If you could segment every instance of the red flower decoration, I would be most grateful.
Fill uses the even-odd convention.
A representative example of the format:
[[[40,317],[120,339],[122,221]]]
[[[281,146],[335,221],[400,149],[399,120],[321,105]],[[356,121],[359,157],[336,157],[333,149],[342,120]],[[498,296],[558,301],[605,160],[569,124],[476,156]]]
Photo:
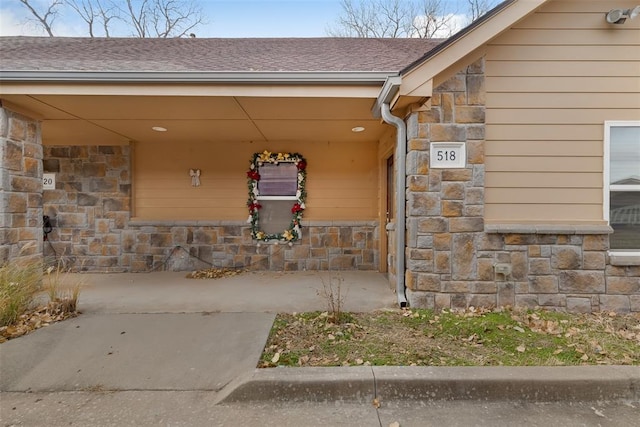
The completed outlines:
[[[257,202],[254,202],[250,204],[249,207],[250,212],[254,212],[252,211],[257,210],[261,209],[262,205]]]
[[[299,203],[295,203],[292,208],[291,211],[291,212],[295,214],[304,210]]]
[[[299,171],[300,170],[304,170],[306,168],[307,164],[305,160],[300,160],[296,165]]]
[[[260,175],[257,170],[249,170],[247,173],[248,178],[253,179],[251,180],[259,181],[260,179]]]

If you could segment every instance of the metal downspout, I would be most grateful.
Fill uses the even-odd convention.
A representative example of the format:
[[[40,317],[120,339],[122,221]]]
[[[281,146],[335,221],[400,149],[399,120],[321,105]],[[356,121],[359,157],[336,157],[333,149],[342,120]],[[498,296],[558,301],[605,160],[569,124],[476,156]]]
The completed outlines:
[[[397,168],[396,177],[396,282],[396,289],[398,304],[402,307],[407,307],[407,300],[405,292],[405,258],[406,210],[406,155],[407,137],[406,124],[401,118],[394,116],[391,112],[389,103],[383,103],[381,107],[381,114],[384,121],[396,127],[397,132],[396,151],[395,155]]]

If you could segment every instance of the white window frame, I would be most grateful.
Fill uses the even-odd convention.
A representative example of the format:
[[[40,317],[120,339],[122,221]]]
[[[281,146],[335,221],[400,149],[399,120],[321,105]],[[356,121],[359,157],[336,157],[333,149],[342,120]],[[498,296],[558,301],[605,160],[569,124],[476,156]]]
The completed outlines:
[[[640,127],[640,120],[635,121],[604,121],[604,150],[603,189],[604,194],[603,199],[603,217],[609,225],[610,215],[610,191],[640,191],[640,185],[610,185],[610,139],[611,129],[617,127]],[[637,250],[613,249],[609,250],[609,254],[617,256],[627,256],[640,257],[640,248]]]

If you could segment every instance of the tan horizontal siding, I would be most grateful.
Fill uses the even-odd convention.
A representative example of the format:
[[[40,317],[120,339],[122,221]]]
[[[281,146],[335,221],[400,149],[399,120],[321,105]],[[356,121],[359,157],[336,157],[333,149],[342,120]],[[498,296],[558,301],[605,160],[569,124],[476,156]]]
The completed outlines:
[[[596,204],[588,205],[582,204],[578,205],[562,203],[556,204],[530,203],[522,204],[510,203],[496,204],[486,204],[485,209],[485,218],[487,218],[487,222],[498,223],[502,222],[509,223],[531,222],[534,223],[565,223],[586,222],[595,223],[602,221],[603,215],[602,204]],[[550,211],[554,214],[549,215]]]
[[[542,13],[567,13],[574,15],[578,10],[582,13],[593,13],[601,16],[604,10],[608,10],[607,8],[603,9],[603,3],[609,3],[609,7],[611,2],[603,1],[581,0],[562,0],[560,1],[554,1],[545,3],[539,10]],[[619,2],[617,7],[623,7],[622,2]],[[626,3],[634,3],[627,0]]]
[[[497,156],[487,157],[485,163],[487,172],[501,171],[520,172],[601,172],[603,170],[601,157],[577,157],[573,158],[559,157],[553,157],[541,155],[536,157],[530,156]]]
[[[575,157],[577,152],[582,156],[601,156],[602,152],[602,144],[598,141],[514,141],[510,140],[506,141],[500,141],[492,140],[485,143],[485,156],[539,156],[541,152],[549,156]]]
[[[598,109],[559,109],[555,108],[541,109],[525,108],[517,109],[513,108],[509,109],[505,109],[493,108],[486,112],[486,120],[493,124],[523,124],[523,125],[540,123],[555,124],[564,124],[587,125],[594,123],[603,122],[606,120],[635,120],[638,115],[637,109],[610,109],[606,110]]]
[[[487,51],[487,55],[491,56],[492,60],[498,60],[529,61],[533,60],[540,61],[559,61],[566,60],[570,61],[574,60],[579,61],[607,61],[611,62],[620,61],[636,61],[640,60],[640,49],[636,46],[627,45],[623,46],[569,46],[555,45],[551,46],[539,45],[491,45]]]
[[[610,30],[611,28],[604,18],[604,14],[612,8],[629,8],[634,6],[638,2],[620,1],[616,2],[612,0],[595,1],[589,0],[582,0],[574,2],[565,2],[564,7],[559,10],[553,10],[550,6],[554,3],[563,3],[558,1],[551,2],[536,13],[512,27],[516,29],[585,29],[589,30],[598,29]],[[583,10],[584,4],[588,6]]]
[[[489,123],[486,132],[486,138],[489,140],[531,140],[531,139],[556,141],[561,140],[602,140],[603,124],[576,125],[570,124],[529,124],[525,125],[509,124],[497,124]],[[546,154],[541,151],[541,155]]]
[[[151,208],[145,207],[136,208],[136,219],[163,220],[239,220],[241,214],[238,209],[226,208],[220,208],[215,211],[217,216],[216,218],[208,217],[195,217],[194,212],[192,207],[164,207],[160,208],[156,207]],[[244,214],[244,219],[246,219],[248,215]]]
[[[375,207],[375,202],[370,199],[358,198],[351,198],[344,200],[338,200],[334,197],[328,198],[330,197],[325,198],[309,197],[308,209],[312,210],[319,207],[337,209],[335,210],[356,208],[357,209],[370,209]]]
[[[614,7],[633,7],[632,2],[622,0],[614,5],[607,1],[559,1],[551,1],[491,42],[486,48],[486,143],[485,156],[486,172],[485,215],[488,222],[601,222],[603,217],[603,125],[606,120],[640,120],[640,27],[637,22],[628,22],[623,26],[611,26],[605,22],[604,13]]]
[[[305,212],[304,220],[327,221],[339,221],[343,220],[348,221],[357,218],[357,220],[377,220],[377,215],[371,213],[371,209],[369,207],[363,208],[353,208],[346,210],[342,209],[338,209],[334,206],[324,207],[326,206],[315,205],[315,207],[309,207]]]
[[[487,187],[498,188],[540,188],[544,189],[556,187],[561,188],[600,188],[602,185],[602,175],[597,172],[585,172],[581,173],[561,172],[525,172],[517,171],[513,172],[495,171],[486,176],[485,183]]]
[[[493,108],[560,108],[571,109],[580,108],[585,109],[590,108],[599,109],[606,113],[606,109],[626,109],[631,108],[636,109],[640,108],[640,96],[636,93],[561,93],[557,94],[543,93],[528,93],[524,91],[520,93],[507,93],[487,92],[487,106],[488,112]]]
[[[183,206],[193,209],[197,209],[201,208],[226,210],[231,213],[238,208],[244,209],[246,202],[246,197],[241,199],[236,197],[232,198],[215,197],[190,197],[186,196],[182,197],[145,197],[136,197],[136,208],[171,208]]]
[[[524,61],[492,60],[486,62],[486,77],[492,77],[503,76],[508,77],[545,76],[549,74],[549,70],[552,69],[555,76],[567,77],[579,76],[592,77],[608,77],[612,75],[612,71],[618,76],[637,77],[640,70],[640,62],[636,61],[628,61],[622,60],[616,61],[614,71],[611,62],[597,61]]]
[[[595,189],[589,188],[495,188],[485,196],[485,202],[491,204],[504,204],[508,203],[519,204],[530,204],[533,200],[537,204],[573,204],[577,205],[602,203],[602,192],[599,188]]]
[[[500,40],[503,45],[517,45],[521,46],[534,45],[570,45],[577,46],[581,45],[596,46],[608,46],[613,44],[639,46],[640,42],[636,36],[634,31],[619,31],[595,32],[591,29],[577,29],[563,28],[559,29],[555,28],[519,29],[515,28],[511,33],[509,37]],[[604,21],[603,14],[596,17],[600,20]]]
[[[635,93],[640,94],[640,80],[636,77],[622,77],[618,76],[602,77],[560,76],[551,76],[539,77],[526,76],[524,77],[486,77],[486,90],[493,93],[506,92],[527,93],[525,92],[544,93]],[[636,48],[640,51],[640,47]]]
[[[246,220],[248,213],[246,206],[248,191],[246,175],[253,153],[265,150],[301,153],[307,160],[307,208],[304,214],[304,220],[368,220],[377,218],[378,206],[378,179],[377,142],[321,143],[313,142],[275,143],[264,146],[247,143],[233,144],[221,142],[173,144],[169,142],[153,143],[136,143],[134,151],[134,216],[141,219],[194,220]],[[201,187],[192,187],[189,173],[190,168],[201,168]]]

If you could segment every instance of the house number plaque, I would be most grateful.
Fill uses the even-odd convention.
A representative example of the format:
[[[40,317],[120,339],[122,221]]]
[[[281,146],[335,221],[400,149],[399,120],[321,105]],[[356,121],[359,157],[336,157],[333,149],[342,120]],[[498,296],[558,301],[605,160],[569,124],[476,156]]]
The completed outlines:
[[[430,168],[466,168],[466,147],[464,142],[432,142],[430,145]]]
[[[54,173],[44,173],[43,176],[43,190],[55,190],[56,188],[56,178]]]

